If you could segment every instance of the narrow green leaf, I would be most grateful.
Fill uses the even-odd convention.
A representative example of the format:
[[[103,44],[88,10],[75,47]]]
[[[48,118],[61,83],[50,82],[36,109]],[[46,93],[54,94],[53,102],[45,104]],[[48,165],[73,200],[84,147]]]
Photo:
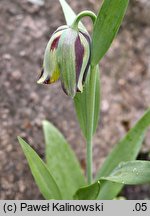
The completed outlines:
[[[119,163],[123,161],[124,162],[128,161],[135,160],[141,148],[141,147],[146,129],[150,126],[150,109],[147,110],[147,111],[142,117],[135,125],[125,136],[113,149],[111,153],[109,154],[97,175],[96,179],[99,181],[100,177],[111,175],[110,174],[113,170]],[[99,195],[99,199],[112,199],[118,194],[122,187],[122,185],[107,182],[101,185],[101,189]],[[109,194],[108,192],[107,194],[108,190],[109,188]]]
[[[66,20],[67,25],[71,25],[73,22],[76,16],[76,15],[72,9],[69,5],[65,0],[59,0],[60,3],[63,10],[64,15]]]
[[[88,106],[89,108],[89,103],[90,85],[90,73],[88,73],[88,74],[84,88],[83,93],[77,93],[74,99],[74,102],[77,115],[78,119],[78,120],[80,124],[81,129],[86,139],[87,139],[88,135],[88,130],[89,124],[88,126],[89,111]],[[98,124],[100,109],[100,75],[99,68],[97,65],[97,72],[96,70],[97,75],[96,80],[95,97],[94,114],[93,132],[93,135],[95,132]]]
[[[100,118],[100,101],[101,97],[100,92],[101,94],[100,89],[100,74],[99,65],[97,65],[97,69],[96,74],[97,72],[96,83],[95,94],[95,98],[94,113],[94,119],[93,130],[93,134],[94,134],[97,128],[98,122]]]
[[[75,193],[74,198],[76,200],[96,200],[100,190],[100,182],[98,181],[95,183],[81,188]]]
[[[114,38],[117,33],[123,19],[129,0],[104,0],[97,17],[97,19],[94,26],[92,44],[92,64],[96,66],[105,54],[109,48]]]
[[[126,184],[131,185],[143,184],[150,183],[150,161],[141,161],[135,160],[137,161],[131,161],[119,164],[113,171],[110,175],[106,177],[102,177],[101,180],[106,180],[118,183]]]
[[[45,199],[51,199],[60,200],[62,199],[60,191],[55,181],[47,168],[45,164],[37,154],[22,138],[18,137],[19,142],[27,159],[29,165],[34,178],[41,192]]]
[[[69,5],[65,0],[59,0],[60,3],[65,17],[67,25],[70,26],[72,24],[76,17],[76,14],[75,13]],[[80,28],[86,30],[86,29],[82,23],[80,21],[79,26]]]
[[[62,196],[63,199],[73,199],[73,196],[77,189],[85,185],[85,180],[79,164],[77,158],[76,158],[74,153],[63,136],[52,124],[47,121],[44,121],[43,124],[44,133],[46,145],[46,162],[49,169],[56,182],[60,189]]]
[[[122,189],[123,185],[122,183],[118,183],[109,181],[100,181],[101,185],[102,192],[101,189],[97,199],[100,200],[111,200],[115,198],[116,198],[116,197],[120,191]]]

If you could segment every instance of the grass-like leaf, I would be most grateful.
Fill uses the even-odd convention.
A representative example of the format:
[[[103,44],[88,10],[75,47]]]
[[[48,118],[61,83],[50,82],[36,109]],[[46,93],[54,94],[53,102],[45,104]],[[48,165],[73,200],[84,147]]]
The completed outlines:
[[[61,200],[62,198],[60,191],[54,179],[51,174],[47,168],[45,164],[37,154],[22,138],[18,137],[19,142],[27,159],[31,171],[36,183],[37,183],[38,187],[42,194],[44,198],[50,200],[50,199]]]
[[[113,149],[111,153],[109,154],[97,175],[96,179],[98,180],[102,177],[110,175],[113,170],[117,167],[120,162],[125,162],[133,160],[135,160],[141,148],[141,147],[146,129],[150,126],[150,109],[147,110],[147,111],[142,117],[135,125],[125,136]],[[122,187],[122,185],[114,183],[108,182],[105,183],[101,185],[101,189],[99,195],[99,199],[112,199],[118,194]]]
[[[90,85],[90,75],[89,73],[85,84],[83,93],[77,93],[74,99],[74,102],[77,115],[78,119],[78,120],[80,124],[81,129],[86,139],[88,138],[88,133],[90,125],[88,125],[89,111],[89,103]],[[97,69],[96,71],[97,75],[96,80],[95,97],[94,113],[93,126],[93,135],[95,132],[98,124],[100,109],[100,75],[99,68],[97,65]],[[91,129],[92,131],[92,128]]]
[[[70,26],[72,24],[76,17],[76,14],[75,13],[69,5],[65,0],[59,0],[60,3],[64,14],[67,25]],[[85,30],[86,32],[86,29],[82,23],[80,21],[79,26],[80,28]]]
[[[60,189],[62,196],[63,199],[73,199],[74,194],[78,189],[86,184],[84,178],[81,168],[77,159],[74,153],[65,139],[61,133],[50,123],[48,121],[44,121],[43,124],[44,133],[45,137],[46,149],[46,162],[49,169],[57,184]]]
[[[96,182],[95,183],[81,188],[75,193],[74,198],[76,200],[96,200],[100,190],[100,182],[98,181]]]
[[[143,161],[137,160],[135,161],[131,161],[119,164],[108,177],[104,177],[100,179],[102,180],[106,180],[118,183],[121,183],[129,185],[133,185],[150,183],[150,161]]]
[[[75,12],[74,12],[67,2],[64,0],[59,0],[60,3],[64,14],[67,25],[71,25],[73,22],[76,16]]]
[[[116,35],[121,24],[127,7],[129,0],[104,0],[97,17],[97,19],[94,26],[92,42],[92,64],[96,66],[105,54],[109,48],[115,36]]]

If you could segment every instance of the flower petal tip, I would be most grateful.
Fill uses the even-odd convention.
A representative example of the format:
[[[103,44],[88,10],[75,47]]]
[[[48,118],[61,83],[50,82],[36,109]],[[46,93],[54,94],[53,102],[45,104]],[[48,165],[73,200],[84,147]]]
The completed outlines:
[[[44,82],[44,78],[42,77],[36,82],[39,84],[43,84]]]

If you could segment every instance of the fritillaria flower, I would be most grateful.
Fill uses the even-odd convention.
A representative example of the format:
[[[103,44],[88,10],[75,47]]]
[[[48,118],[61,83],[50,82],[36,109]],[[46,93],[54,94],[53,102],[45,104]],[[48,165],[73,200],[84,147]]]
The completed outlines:
[[[40,77],[37,83],[50,84],[56,82],[60,78],[64,92],[69,96],[74,97],[77,91],[82,92],[83,90],[83,85],[86,78],[87,73],[89,69],[90,61],[91,44],[90,37],[87,32],[80,29],[76,30],[68,26],[61,26],[54,32],[47,45],[44,56],[43,69]]]

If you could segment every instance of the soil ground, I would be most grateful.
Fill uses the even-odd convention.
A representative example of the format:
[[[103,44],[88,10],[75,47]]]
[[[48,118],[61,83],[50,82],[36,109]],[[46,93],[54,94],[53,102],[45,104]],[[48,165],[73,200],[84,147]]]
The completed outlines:
[[[43,159],[44,157],[44,142],[42,130],[42,120],[46,119],[52,122],[55,126],[59,128],[73,148],[82,166],[83,170],[85,169],[85,143],[79,128],[71,99],[65,95],[61,89],[59,82],[51,86],[42,86],[36,84],[42,64],[44,50],[47,42],[52,32],[59,26],[65,23],[58,1],[54,0],[47,0],[43,6],[34,5],[24,0],[17,0],[13,1],[5,0],[1,0],[0,3],[0,101],[0,199],[43,199],[37,187],[34,182],[22,151],[16,138],[18,135],[26,139],[34,148]],[[114,145],[132,126],[140,117],[149,106],[150,102],[150,67],[149,63],[150,55],[149,43],[150,27],[145,16],[144,10],[135,0],[130,5],[122,26],[117,37],[114,41],[109,51],[100,64],[101,70],[102,96],[101,119],[94,140],[93,154],[94,162],[94,175]],[[150,198],[150,188],[148,184],[143,186],[126,187],[122,193],[127,199],[143,199]],[[99,1],[95,0],[79,1],[69,1],[73,9],[78,12],[84,9],[90,9],[97,12],[99,7]],[[145,139],[141,153],[145,157],[150,150],[150,130]],[[91,24],[89,20],[85,20],[88,30],[91,31]],[[137,15],[140,11],[140,19]]]

